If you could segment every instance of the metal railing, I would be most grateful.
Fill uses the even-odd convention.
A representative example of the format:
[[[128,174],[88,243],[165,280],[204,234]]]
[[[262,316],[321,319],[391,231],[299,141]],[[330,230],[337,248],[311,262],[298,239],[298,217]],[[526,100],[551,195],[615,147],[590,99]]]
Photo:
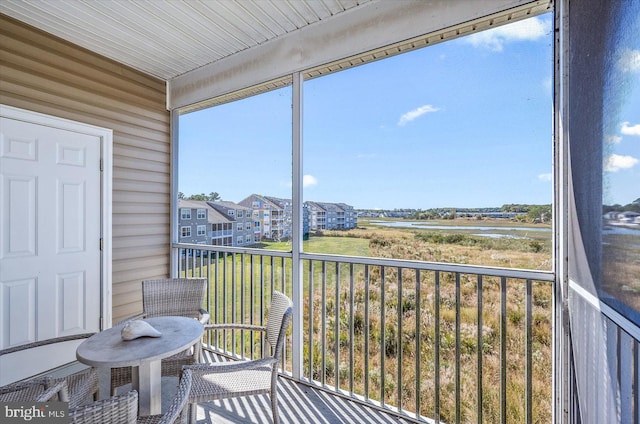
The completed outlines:
[[[389,412],[415,422],[550,422],[552,406],[552,336],[553,273],[545,272],[399,260],[340,256],[302,253],[301,257],[303,305],[303,340],[292,340],[292,332],[288,335],[282,367],[283,374],[291,376],[292,362],[290,353],[294,343],[303,350],[302,382]],[[240,322],[264,325],[270,294],[274,289],[292,294],[292,254],[285,252],[175,244],[180,260],[179,275],[189,277],[208,277],[210,282],[207,298],[212,322]],[[207,341],[211,349],[231,356],[254,358],[264,349],[255,333],[239,334],[219,334]]]

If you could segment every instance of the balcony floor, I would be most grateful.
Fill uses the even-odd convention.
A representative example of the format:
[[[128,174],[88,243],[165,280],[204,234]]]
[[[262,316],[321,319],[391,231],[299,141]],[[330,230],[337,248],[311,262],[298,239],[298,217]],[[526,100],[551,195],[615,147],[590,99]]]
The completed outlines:
[[[404,424],[410,421],[400,419],[395,416],[324,391],[313,388],[286,378],[280,377],[278,384],[278,404],[280,423],[285,424],[298,424],[302,422],[313,424],[366,423],[387,423]],[[260,424],[272,422],[270,399],[268,395],[253,396],[202,403],[198,405],[197,416],[197,424],[224,424],[253,423]],[[166,379],[163,383],[163,397],[173,396],[178,379]],[[212,353],[209,360],[215,361],[220,359]],[[171,401],[163,400],[163,405],[168,405]]]
[[[394,416],[323,391],[312,388],[285,378],[279,378],[279,416],[281,424],[298,424],[302,422],[315,424],[352,423],[407,423],[407,421],[399,419]],[[259,424],[272,422],[272,418],[269,398],[266,394],[244,398],[239,398],[198,404],[197,419],[197,424],[209,424],[254,423]]]

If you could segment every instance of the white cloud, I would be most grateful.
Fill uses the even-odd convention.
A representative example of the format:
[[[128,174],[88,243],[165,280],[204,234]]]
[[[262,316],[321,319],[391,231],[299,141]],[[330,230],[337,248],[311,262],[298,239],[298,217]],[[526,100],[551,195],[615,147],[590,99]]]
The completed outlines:
[[[317,180],[314,176],[310,175],[304,175],[303,178],[303,187],[308,187],[317,185]]]
[[[552,173],[546,173],[538,175],[538,180],[545,182],[549,182],[552,181]]]
[[[538,18],[532,18],[505,25],[484,31],[476,33],[464,38],[464,41],[476,47],[481,47],[498,52],[503,50],[505,43],[516,41],[535,41],[545,36],[551,29],[551,20],[542,20]]]
[[[640,72],[640,50],[634,50],[627,48],[620,52],[620,57],[618,61],[618,67],[624,72]]]
[[[552,77],[547,77],[549,78],[545,78],[542,82],[542,86],[546,93],[552,94],[553,85],[553,81]]]
[[[398,123],[399,126],[403,126],[421,116],[427,113],[434,112],[438,111],[440,109],[434,107],[431,105],[424,105],[402,115],[399,120]]]
[[[614,135],[609,135],[605,137],[605,140],[607,144],[615,144],[619,143],[622,139],[622,137]]]
[[[608,172],[617,172],[622,169],[626,169],[630,168],[634,166],[638,163],[638,159],[631,156],[627,156],[612,154],[605,161],[604,166],[604,170]]]
[[[629,125],[629,122],[623,122],[621,128],[621,133],[627,135],[635,135],[640,136],[640,124],[633,125]]]

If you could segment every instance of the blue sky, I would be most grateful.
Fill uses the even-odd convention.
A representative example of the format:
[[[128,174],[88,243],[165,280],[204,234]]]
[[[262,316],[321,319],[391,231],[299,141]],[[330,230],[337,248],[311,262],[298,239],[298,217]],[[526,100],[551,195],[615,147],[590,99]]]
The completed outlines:
[[[552,201],[552,42],[551,15],[545,15],[307,81],[303,88],[303,146],[304,200],[348,203],[357,208],[499,207],[506,203],[546,204]],[[182,116],[180,126],[179,191],[187,194],[218,192],[224,200],[239,201],[252,193],[291,198],[291,88],[287,88]],[[640,196],[627,180],[640,166],[632,160],[640,157],[640,105],[634,104],[627,115],[621,116],[619,134],[611,134],[615,147],[608,172],[617,189],[613,192],[619,203],[627,203]]]

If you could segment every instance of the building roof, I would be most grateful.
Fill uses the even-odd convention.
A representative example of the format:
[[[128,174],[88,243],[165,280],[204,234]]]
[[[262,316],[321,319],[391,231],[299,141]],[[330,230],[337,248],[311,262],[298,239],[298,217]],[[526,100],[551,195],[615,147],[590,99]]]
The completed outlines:
[[[184,199],[179,199],[178,204],[179,208],[204,209],[208,208],[208,206],[206,202],[205,201],[201,201]]]
[[[179,199],[179,208],[202,209],[207,210],[207,222],[211,224],[225,223],[226,222],[234,221],[233,217],[221,213],[215,209],[210,206],[207,201],[201,201],[191,200]]]

